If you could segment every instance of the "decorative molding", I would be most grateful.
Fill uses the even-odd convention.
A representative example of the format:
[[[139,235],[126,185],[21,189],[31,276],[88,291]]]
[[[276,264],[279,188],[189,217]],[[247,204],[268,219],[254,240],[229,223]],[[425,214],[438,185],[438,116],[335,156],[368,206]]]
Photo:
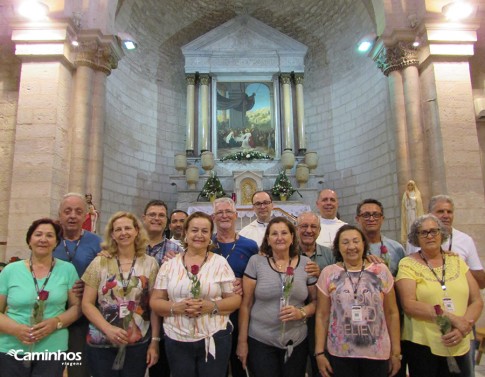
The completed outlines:
[[[379,52],[375,58],[376,63],[378,68],[382,71],[385,76],[388,76],[390,72],[403,69],[410,66],[418,66],[419,62],[417,50],[412,44],[412,42],[401,42],[392,47],[384,47]]]
[[[210,82],[210,76],[206,74],[201,74],[199,77],[200,84],[208,86]]]
[[[295,84],[299,84],[303,85],[304,79],[304,74],[302,73],[297,73],[299,74],[294,74],[294,80]]]
[[[195,74],[190,74],[186,75],[186,82],[187,86],[191,86],[190,85],[194,86],[195,84],[196,78]]]
[[[283,73],[280,75],[281,83],[284,84],[290,85],[291,83],[291,74],[289,73]]]

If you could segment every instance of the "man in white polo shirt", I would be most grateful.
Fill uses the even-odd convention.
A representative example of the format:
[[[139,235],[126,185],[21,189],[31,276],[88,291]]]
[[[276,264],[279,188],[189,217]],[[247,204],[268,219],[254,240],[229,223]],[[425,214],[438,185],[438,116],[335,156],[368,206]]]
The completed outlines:
[[[338,197],[334,190],[327,189],[322,189],[317,198],[316,205],[319,210],[321,218],[320,217],[321,230],[316,242],[321,245],[331,248],[336,234],[340,227],[347,224],[337,218],[338,206],[339,206]]]
[[[267,192],[263,191],[258,191],[253,194],[252,201],[254,211],[257,218],[252,222],[243,228],[239,233],[240,235],[253,240],[258,244],[258,247],[261,246],[263,240],[267,225],[271,219],[273,207],[273,203],[271,197]]]

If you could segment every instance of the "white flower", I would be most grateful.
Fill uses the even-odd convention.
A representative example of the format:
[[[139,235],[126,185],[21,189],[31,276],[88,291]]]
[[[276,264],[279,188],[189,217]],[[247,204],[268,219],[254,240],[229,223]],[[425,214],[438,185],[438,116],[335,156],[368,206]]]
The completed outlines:
[[[250,158],[251,157],[249,153],[248,155],[247,153],[246,158]]]

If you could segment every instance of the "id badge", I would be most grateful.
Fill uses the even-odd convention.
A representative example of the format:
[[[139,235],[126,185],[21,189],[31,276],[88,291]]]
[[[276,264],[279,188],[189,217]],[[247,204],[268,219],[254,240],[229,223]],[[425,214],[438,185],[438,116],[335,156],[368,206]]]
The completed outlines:
[[[446,311],[450,312],[454,312],[455,310],[455,308],[452,299],[448,297],[444,298],[443,299],[443,305]]]
[[[128,309],[128,303],[124,302],[120,304],[119,309],[119,318],[123,318],[127,316],[130,313]]]
[[[351,311],[351,316],[352,322],[359,322],[363,320],[362,307],[357,305],[353,305]]]

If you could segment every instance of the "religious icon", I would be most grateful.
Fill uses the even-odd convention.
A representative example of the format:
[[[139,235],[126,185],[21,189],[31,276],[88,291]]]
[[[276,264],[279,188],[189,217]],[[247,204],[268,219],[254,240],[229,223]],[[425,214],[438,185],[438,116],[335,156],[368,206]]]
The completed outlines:
[[[411,226],[416,219],[424,214],[423,204],[420,192],[416,184],[413,180],[409,180],[407,184],[406,190],[403,195],[401,205],[401,241],[404,246],[407,242],[407,236],[410,232]]]
[[[88,193],[84,195],[86,200],[88,210],[86,216],[85,220],[82,226],[82,228],[86,230],[91,232],[96,233],[96,229],[98,217],[99,217],[99,213],[94,205],[92,201],[92,194]]]

